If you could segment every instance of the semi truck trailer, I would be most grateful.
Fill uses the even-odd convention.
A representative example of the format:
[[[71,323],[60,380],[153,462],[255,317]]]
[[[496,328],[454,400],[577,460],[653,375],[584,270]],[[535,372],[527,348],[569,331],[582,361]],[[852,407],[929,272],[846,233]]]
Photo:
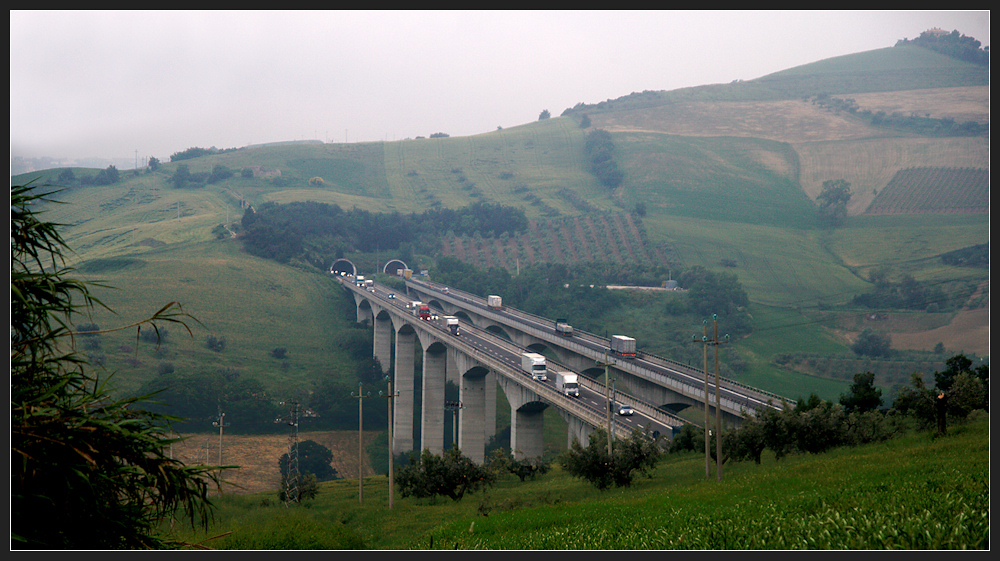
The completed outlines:
[[[531,375],[534,380],[543,381],[547,381],[546,364],[546,360],[544,356],[536,353],[522,353],[521,366],[523,371]]]
[[[610,350],[614,355],[624,358],[631,359],[636,357],[636,340],[633,338],[621,335],[615,335],[611,337]]]

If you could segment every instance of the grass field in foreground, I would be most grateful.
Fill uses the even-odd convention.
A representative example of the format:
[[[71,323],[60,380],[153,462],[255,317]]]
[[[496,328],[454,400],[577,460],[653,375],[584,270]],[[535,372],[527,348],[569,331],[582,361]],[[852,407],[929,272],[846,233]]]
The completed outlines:
[[[777,461],[766,453],[761,466],[751,463],[725,464],[722,482],[705,478],[704,456],[697,453],[674,454],[662,461],[650,478],[638,478],[631,487],[601,492],[558,469],[524,484],[509,475],[490,490],[466,496],[463,500],[396,498],[390,511],[386,476],[376,476],[363,480],[363,501],[359,501],[357,479],[322,483],[317,499],[286,509],[272,493],[221,498],[214,523],[207,533],[182,531],[179,537],[192,542],[225,535],[204,545],[222,549],[397,549],[580,550],[733,549],[988,549],[989,507],[989,426],[984,416],[966,426],[951,426],[945,438],[917,432],[886,442],[854,448],[843,448],[817,455],[793,455]]]

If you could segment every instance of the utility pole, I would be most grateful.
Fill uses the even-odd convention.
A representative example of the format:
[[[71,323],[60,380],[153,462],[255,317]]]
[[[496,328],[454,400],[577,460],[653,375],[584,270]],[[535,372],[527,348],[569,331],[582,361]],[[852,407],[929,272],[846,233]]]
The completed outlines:
[[[709,378],[707,362],[707,319],[703,323],[703,360],[704,382],[704,440],[705,462],[705,473],[706,479],[710,479],[710,445],[709,404]]]
[[[445,401],[445,410],[449,410],[452,411],[453,421],[453,445],[457,447],[458,445],[458,411],[464,409],[464,406],[461,401]]]
[[[709,416],[709,375],[707,357],[707,350],[709,343],[715,347],[715,418],[716,456],[716,471],[718,480],[722,481],[722,436],[721,413],[721,391],[719,369],[719,352],[718,347],[723,341],[719,341],[718,332],[717,314],[713,314],[713,338],[709,340],[707,334],[707,319],[703,323],[704,366],[705,386],[704,408],[705,412],[705,447],[706,479],[710,478],[710,457]],[[727,333],[724,343],[730,339]]]
[[[221,404],[219,407],[217,420],[213,422],[213,426],[217,426],[219,429],[219,438],[218,465],[222,467],[223,455],[223,430],[224,426],[229,426],[224,423],[225,412],[224,414],[221,410]]]
[[[363,399],[365,396],[361,391],[362,384],[359,381],[359,388],[358,395],[356,395],[352,392],[351,396],[358,399],[359,407],[359,441],[358,445],[359,457],[358,475],[359,485],[359,504],[363,503],[363,438],[362,425]],[[366,396],[371,397],[370,391]]]
[[[612,452],[613,433],[612,430],[612,419],[610,389],[610,383],[609,368],[610,364],[608,360],[607,350],[605,350],[603,362],[598,361],[596,365],[604,367],[605,386],[606,408],[607,440],[607,452],[610,459]]]
[[[389,510],[393,508],[394,491],[393,490],[393,466],[394,462],[393,449],[393,399],[399,395],[399,391],[393,392],[392,387],[392,380],[391,376],[385,376],[388,383],[388,393],[382,396],[388,398],[388,451],[389,465],[388,478],[389,500]]]

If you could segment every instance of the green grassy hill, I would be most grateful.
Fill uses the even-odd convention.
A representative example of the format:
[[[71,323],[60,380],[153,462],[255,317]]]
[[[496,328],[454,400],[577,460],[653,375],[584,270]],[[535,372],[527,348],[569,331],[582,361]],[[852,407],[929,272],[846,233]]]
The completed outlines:
[[[669,454],[648,477],[637,478],[631,487],[597,491],[586,482],[569,476],[557,465],[549,473],[523,483],[509,474],[487,491],[465,496],[462,500],[401,498],[398,493],[389,509],[387,479],[383,474],[363,479],[363,501],[359,502],[357,478],[323,483],[316,499],[286,509],[275,492],[220,497],[214,522],[207,532],[192,532],[180,523],[171,533],[179,539],[216,549],[527,550],[788,550],[989,549],[989,421],[981,419],[962,426],[951,426],[944,438],[921,433],[854,448],[843,448],[820,454],[794,454],[778,460],[766,453],[760,465],[749,462],[724,464],[722,481],[716,481],[715,467],[707,481],[702,453]]]
[[[746,362],[740,380],[793,397],[814,391],[831,400],[845,389],[845,380],[803,375],[774,362],[777,355],[814,349],[843,354],[859,327],[826,315],[834,307],[844,316],[863,317],[867,311],[848,306],[854,295],[870,290],[873,272],[937,283],[958,294],[988,282],[988,270],[944,264],[941,254],[988,242],[988,206],[957,214],[928,206],[913,214],[864,216],[869,206],[900,171],[914,168],[989,169],[989,149],[986,137],[937,137],[875,124],[856,112],[835,110],[819,96],[856,97],[862,110],[908,100],[903,112],[950,119],[959,99],[972,99],[954,114],[988,116],[988,70],[908,45],[841,57],[742,82],[669,92],[645,92],[590,106],[577,106],[562,116],[473,136],[351,144],[286,143],[252,147],[163,164],[156,172],[123,172],[121,182],[110,186],[71,186],[57,197],[69,204],[52,207],[50,219],[67,224],[63,234],[76,252],[71,260],[88,279],[102,279],[119,289],[100,296],[123,317],[96,315],[101,327],[128,320],[175,299],[202,322],[192,339],[173,332],[167,350],[127,350],[128,341],[108,338],[99,351],[127,389],[153,377],[161,361],[188,368],[239,368],[266,379],[275,392],[308,387],[324,371],[349,368],[345,352],[336,345],[337,332],[351,321],[349,305],[319,272],[303,266],[281,266],[245,255],[234,240],[217,237],[220,224],[238,222],[246,206],[309,200],[380,212],[404,213],[490,202],[523,208],[532,223],[533,239],[517,243],[508,239],[504,259],[493,257],[498,241],[468,251],[484,264],[496,262],[513,270],[521,263],[536,261],[586,262],[599,259],[565,234],[547,236],[569,223],[608,262],[627,267],[630,259],[735,273],[749,294],[756,333],[731,347]],[[927,351],[946,337],[948,351],[988,354],[988,323],[963,324],[961,307],[936,310],[935,323],[898,321],[874,326],[907,335],[935,330],[916,350]],[[583,149],[587,133],[597,127],[611,132],[624,181],[610,190],[589,173]],[[821,229],[815,200],[823,181],[842,178],[851,183],[853,195],[845,228]],[[217,183],[178,190],[169,181],[181,164],[197,175],[222,166],[238,173]],[[442,241],[438,253],[417,256],[418,266],[432,269],[436,257],[456,254],[454,239]],[[59,184],[62,170],[48,170],[11,179]],[[288,364],[269,363],[266,353],[278,346],[290,348]],[[228,339],[223,353],[205,349],[204,337],[215,334]],[[254,165],[281,175],[242,177],[238,171]],[[629,234],[626,217],[635,217],[643,231]],[[944,183],[937,187],[943,200],[956,186]],[[75,176],[95,175],[97,170],[74,169]],[[579,126],[584,112],[592,120],[589,129]],[[358,256],[359,262],[375,262],[375,256]]]

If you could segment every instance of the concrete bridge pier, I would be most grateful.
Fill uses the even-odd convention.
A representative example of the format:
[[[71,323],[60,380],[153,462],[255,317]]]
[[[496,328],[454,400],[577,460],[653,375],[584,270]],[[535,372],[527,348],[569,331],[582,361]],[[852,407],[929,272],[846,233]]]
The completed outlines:
[[[568,422],[567,439],[567,448],[571,447],[574,440],[578,440],[582,447],[586,447],[589,443],[589,435],[594,432],[594,428],[577,418],[566,414],[560,411],[560,415]]]
[[[447,348],[441,342],[435,341],[424,348],[421,418],[421,443],[420,450],[428,449],[433,454],[441,455],[444,451],[444,417],[445,389],[447,370]]]
[[[383,375],[390,372],[392,352],[391,348],[393,328],[392,322],[389,315],[384,311],[375,316],[374,322],[374,333],[373,356],[379,360]]]
[[[396,333],[393,391],[399,394],[392,400],[394,409],[393,420],[393,440],[392,447],[393,455],[405,454],[414,450],[414,438],[413,434],[414,424],[415,382],[414,368],[416,334],[411,326],[404,324]]]
[[[487,436],[487,385],[492,379],[490,371],[472,360],[467,355],[450,349],[448,353],[454,357],[449,362],[454,362],[456,371],[460,373],[459,380],[460,400],[463,408],[459,412],[458,445],[463,454],[477,464],[485,464],[485,448]]]
[[[511,450],[515,459],[536,458],[542,456],[544,451],[544,418],[543,414],[548,405],[541,400],[537,394],[502,377],[498,380],[511,407]]]

